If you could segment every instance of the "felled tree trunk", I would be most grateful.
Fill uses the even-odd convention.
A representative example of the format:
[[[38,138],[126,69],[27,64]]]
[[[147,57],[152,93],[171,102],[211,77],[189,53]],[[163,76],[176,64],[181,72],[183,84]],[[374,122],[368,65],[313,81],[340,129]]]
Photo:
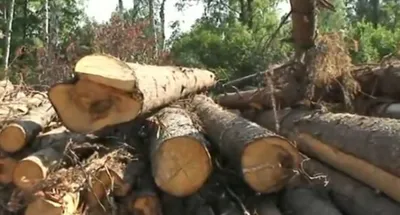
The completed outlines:
[[[299,149],[309,156],[316,158],[338,169],[376,189],[380,190],[395,200],[400,202],[400,178],[388,173],[398,174],[398,170],[399,159],[396,154],[399,149],[396,130],[397,120],[358,116],[360,115],[342,114],[322,113],[300,110],[291,110],[287,109],[280,112],[281,133],[291,139],[296,141]],[[273,128],[271,121],[274,113],[266,112],[258,117],[256,121],[260,124],[269,128]]]
[[[293,169],[297,169],[300,162],[300,158],[296,149],[288,140],[243,118],[224,110],[209,98],[202,95],[196,95],[192,102],[195,111],[201,120],[208,135],[218,147],[224,157],[228,158],[232,166],[236,168],[241,174],[249,186],[256,191],[265,193],[279,191],[293,175]],[[258,179],[263,177],[263,181]]]
[[[77,64],[75,68],[77,79],[69,82],[53,85],[49,91],[49,97],[60,118],[66,127],[73,131],[87,133],[96,131],[107,126],[129,121],[134,119],[141,114],[166,105],[173,101],[192,93],[200,91],[213,86],[216,82],[214,74],[206,70],[165,66],[144,65],[131,63],[126,63],[110,56],[100,55],[90,55],[81,59]]]
[[[250,107],[268,108],[268,109],[274,107],[271,98],[271,93],[273,95],[276,102],[277,106],[285,106],[283,107],[289,106],[293,104],[297,101],[299,97],[295,95],[291,94],[291,91],[283,91],[277,90],[273,93],[268,89],[264,88],[260,88],[262,89],[257,89],[245,91],[241,91],[232,93],[221,94],[216,97],[216,102],[222,106],[232,109],[245,109]]]
[[[54,169],[61,162],[65,152],[65,149],[69,142],[75,143],[79,143],[83,142],[87,139],[86,136],[81,134],[68,132],[64,126],[59,128],[51,131],[41,136],[32,147],[35,148],[40,149],[39,151],[35,152],[19,161],[16,165],[13,172],[13,183],[18,187],[23,190],[31,190],[39,183],[47,177],[48,173]]]
[[[302,215],[343,215],[334,205],[330,200],[328,196],[324,196],[318,195],[318,193],[311,189],[307,188],[299,187],[300,188],[289,189],[285,191],[282,197],[281,202],[281,206],[285,214]]]
[[[388,198],[378,193],[374,190],[349,177],[344,175],[325,165],[315,160],[310,159],[303,162],[304,169],[310,176],[319,177],[323,180],[311,180],[315,184],[319,184],[319,183],[329,190],[334,202],[341,210],[347,214],[356,215],[377,215],[381,214],[390,215],[396,215],[400,213],[400,205]]]
[[[400,103],[395,100],[391,99],[377,98],[360,98],[355,100],[355,111],[357,114],[371,116],[382,117],[389,118],[400,119]]]
[[[152,168],[152,172],[156,183],[163,191],[175,196],[181,197],[190,195],[196,192],[202,186],[209,176],[212,170],[212,164],[210,155],[207,148],[209,144],[206,140],[201,132],[197,129],[192,121],[188,112],[178,107],[168,107],[163,109],[155,115],[153,120],[157,121],[158,125],[153,132],[153,137],[151,142],[150,153]]]
[[[400,91],[400,85],[398,84],[400,80],[400,62],[396,62],[385,66],[376,65],[375,67],[369,66],[361,66],[353,71],[352,73],[354,77],[360,84],[362,88],[363,92],[369,95],[378,96],[383,96],[395,99],[400,99],[399,93]]]
[[[62,196],[55,196],[55,198],[49,199],[44,197],[40,197],[36,199],[28,205],[25,211],[24,215],[35,215],[39,214],[52,215],[67,215],[74,214],[78,211],[80,197],[79,192],[74,193],[67,193]]]
[[[158,195],[156,190],[156,186],[152,177],[149,171],[146,171],[140,178],[137,185],[137,189],[133,192],[130,198],[131,201],[128,203],[129,209],[133,214],[154,215],[162,215],[162,206]]]
[[[86,197],[86,201],[90,207],[96,206],[100,200],[104,198],[111,189],[116,196],[125,196],[132,188],[132,183],[134,183],[134,177],[131,176],[137,176],[138,170],[138,166],[133,163],[133,156],[124,148],[116,149],[111,151],[99,159],[91,161],[92,165],[98,166],[95,173],[95,179],[91,181],[92,188],[88,191]]]
[[[18,161],[18,160],[15,159],[6,155],[2,155],[0,158],[0,183],[3,184],[8,184],[12,182],[13,177],[13,173]]]
[[[16,121],[6,126],[0,133],[0,148],[5,151],[11,153],[16,152],[22,149],[40,133],[44,128],[53,118],[56,114],[51,104],[50,103],[46,103],[36,108],[31,110],[27,115]]]

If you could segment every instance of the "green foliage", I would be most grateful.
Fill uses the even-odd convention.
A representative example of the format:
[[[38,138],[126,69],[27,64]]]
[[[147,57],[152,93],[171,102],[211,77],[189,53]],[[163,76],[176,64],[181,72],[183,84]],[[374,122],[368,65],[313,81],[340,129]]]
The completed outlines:
[[[355,63],[376,62],[386,55],[397,52],[400,44],[400,30],[398,29],[392,31],[385,27],[380,25],[376,28],[374,28],[373,24],[366,22],[359,22],[352,27],[349,33],[349,37],[358,42],[358,46],[357,50],[352,50],[351,52],[352,58]]]

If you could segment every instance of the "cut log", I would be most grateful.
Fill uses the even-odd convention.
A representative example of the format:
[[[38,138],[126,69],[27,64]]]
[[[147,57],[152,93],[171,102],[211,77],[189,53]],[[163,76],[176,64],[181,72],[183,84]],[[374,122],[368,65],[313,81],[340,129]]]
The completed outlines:
[[[397,101],[391,99],[377,98],[371,99],[373,98],[358,98],[355,102],[355,110],[357,114],[371,116],[390,118],[400,119],[400,103]]]
[[[3,184],[8,184],[12,182],[13,177],[13,172],[16,166],[18,161],[15,159],[11,157],[7,156],[2,156],[0,159],[0,183]]]
[[[269,197],[264,197],[265,198],[259,199],[260,200],[255,202],[255,208],[254,206],[255,212],[256,214],[261,215],[282,215],[282,214],[275,201]]]
[[[281,204],[280,204],[283,209],[284,214],[301,215],[342,215],[338,208],[337,209],[330,200],[328,196],[323,196],[311,189],[307,188],[300,187],[293,189],[289,189],[284,192],[281,200]]]
[[[242,91],[231,93],[217,95],[216,102],[222,106],[232,109],[245,109],[251,107],[255,107],[259,106],[262,108],[272,108],[273,106],[271,99],[271,91],[265,88],[250,90],[246,91]],[[281,105],[285,107],[294,104],[298,99],[298,97],[292,96],[290,91],[284,92],[276,90],[273,94],[277,105],[281,106]]]
[[[15,167],[13,173],[13,181],[16,186],[23,190],[31,190],[40,182],[47,177],[48,173],[60,164],[64,155],[66,147],[70,141],[73,143],[79,143],[83,142],[88,139],[86,136],[78,133],[72,133],[67,131],[65,127],[61,127],[51,131],[41,136],[32,147],[42,148],[40,150],[26,157],[18,162]]]
[[[150,172],[145,172],[140,179],[137,185],[138,189],[134,191],[131,197],[130,207],[130,211],[134,214],[149,215],[162,215],[162,207],[156,190],[156,186],[151,176]]]
[[[338,206],[344,213],[354,215],[378,215],[382,214],[389,215],[395,215],[400,214],[400,204],[399,204],[384,196],[378,193],[374,190],[349,177],[344,175],[325,165],[315,160],[309,159],[303,162],[304,170],[312,176],[320,177],[324,180],[311,180],[315,185],[319,184],[330,191],[331,196],[336,206]]]
[[[153,120],[157,120],[159,124],[155,130],[151,143],[151,149],[150,153],[152,168],[152,172],[157,186],[165,192],[175,196],[182,197],[190,195],[196,192],[204,183],[208,178],[212,170],[212,163],[210,155],[207,148],[209,144],[201,133],[197,129],[192,121],[188,112],[180,108],[167,107],[163,109],[155,115]]]
[[[192,93],[200,91],[213,86],[216,82],[214,74],[208,71],[199,69],[162,66],[143,65],[130,63],[125,63],[109,56],[97,55],[93,55],[82,58],[78,63],[76,68],[77,76],[76,80],[64,83],[60,83],[51,87],[49,91],[49,97],[59,117],[63,122],[66,127],[72,131],[87,133],[97,131],[104,127],[129,121],[134,119],[140,114],[146,113],[166,105],[173,101]]]
[[[352,72],[355,78],[360,84],[362,88],[363,92],[369,95],[387,97],[395,99],[400,99],[399,93],[400,91],[400,85],[398,84],[400,80],[400,61],[384,66],[377,65],[373,66],[361,66],[356,69]]]
[[[78,210],[80,197],[79,193],[75,193],[68,193],[64,196],[60,196],[59,199],[54,198],[50,199],[42,197],[36,199],[31,203],[28,205],[25,211],[25,215],[35,215],[39,214],[44,215],[67,215],[76,214],[77,210]]]
[[[184,214],[185,208],[184,201],[183,203],[183,198],[176,197],[171,195],[167,193],[162,193],[161,199],[162,205],[163,214],[166,215]]]
[[[281,133],[291,139],[296,141],[299,149],[309,156],[316,158],[336,168],[376,189],[380,190],[393,199],[400,202],[400,178],[388,173],[384,169],[391,170],[395,173],[396,167],[398,175],[399,159],[396,155],[396,151],[399,151],[398,137],[396,130],[396,120],[357,116],[359,115],[343,114],[322,113],[300,110],[285,110],[280,113]],[[269,128],[273,128],[271,121],[271,113],[266,112],[262,115],[257,117],[259,124]],[[386,163],[381,161],[389,161],[396,163]]]
[[[243,118],[224,110],[209,98],[202,95],[196,95],[192,102],[195,111],[202,122],[206,132],[213,142],[217,145],[223,156],[229,160],[231,165],[237,169],[251,188],[258,192],[268,193],[280,190],[294,174],[293,170],[299,168],[300,157],[295,147],[286,139]]]
[[[105,197],[110,190],[117,196],[125,196],[132,188],[134,181],[134,177],[138,175],[138,171],[142,171],[138,167],[135,162],[140,162],[138,161],[133,161],[133,156],[124,148],[120,148],[114,150],[106,155],[101,159],[97,161],[99,168],[97,168],[94,180],[90,183],[92,187],[87,196],[86,201],[90,207],[97,205],[98,201]]]
[[[10,124],[3,129],[0,133],[0,148],[7,152],[13,153],[18,151],[25,147],[28,143],[34,139],[44,128],[53,118],[56,114],[51,104],[50,103],[46,103],[36,108],[31,110],[27,115],[15,122]]]

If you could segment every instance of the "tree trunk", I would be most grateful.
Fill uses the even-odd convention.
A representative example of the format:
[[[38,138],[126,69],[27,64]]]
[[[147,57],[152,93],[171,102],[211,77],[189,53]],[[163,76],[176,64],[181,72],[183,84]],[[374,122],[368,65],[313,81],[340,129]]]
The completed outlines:
[[[54,199],[56,198],[49,199],[45,197],[41,197],[37,198],[27,206],[27,207],[24,214],[27,215],[45,214],[48,215],[66,215],[75,214],[78,210],[80,199],[79,191],[74,193],[67,193],[63,196],[60,196],[60,199]]]
[[[74,143],[81,143],[87,140],[86,136],[81,134],[67,132],[64,126],[59,128],[51,131],[40,137],[36,143],[36,147],[41,149],[19,161],[14,169],[13,174],[13,183],[22,190],[30,191],[34,189],[36,185],[43,181],[47,176],[50,171],[54,170],[54,168],[59,168],[64,156],[66,148],[70,141]]]
[[[125,122],[135,119],[139,115],[146,113],[166,105],[189,94],[201,91],[215,85],[215,75],[209,71],[198,69],[163,66],[144,65],[131,63],[125,63],[109,56],[95,55],[85,57],[79,61],[75,69],[79,78],[68,83],[66,82],[53,85],[49,91],[49,97],[59,117],[63,122],[66,127],[72,131],[81,132],[92,132],[108,126]]]
[[[5,51],[3,65],[4,63],[4,69],[7,75],[7,71],[9,66],[10,50],[11,46],[12,28],[13,24],[14,12],[15,0],[11,0],[9,3],[9,10],[7,20],[7,25],[5,41]]]
[[[44,35],[46,46],[47,55],[48,55],[50,40],[49,33],[49,29],[50,13],[49,4],[49,0],[45,0],[45,24]]]
[[[154,53],[152,57],[156,59],[158,58],[158,43],[157,32],[156,25],[154,17],[155,12],[154,11],[154,0],[148,0],[149,12],[149,20],[151,24],[151,28],[153,36],[154,44]]]
[[[218,147],[224,157],[228,158],[232,166],[239,170],[240,173],[249,186],[256,191],[265,193],[279,191],[293,175],[293,169],[297,169],[300,162],[300,158],[297,151],[288,140],[247,120],[227,111],[223,109],[206,96],[197,95],[192,102],[194,106],[194,110],[200,118],[208,135]],[[257,178],[263,178],[262,182]]]
[[[123,15],[124,8],[123,4],[123,0],[118,0],[118,8],[120,15]]]
[[[159,42],[161,45],[161,51],[164,51],[165,47],[165,42],[166,38],[165,33],[165,8],[166,0],[162,0],[160,8],[159,17],[160,15],[161,35],[161,41]]]
[[[376,189],[380,190],[395,200],[400,202],[400,185],[399,170],[400,158],[399,154],[398,133],[398,120],[380,118],[366,117],[357,115],[345,114],[319,113],[314,111],[296,110],[291,110],[286,109],[279,113],[279,120],[282,127],[281,133],[284,135],[297,142],[299,149],[309,156],[314,157],[338,169]],[[273,128],[273,114],[271,110],[256,117],[258,123],[268,128]]]
[[[139,180],[137,185],[138,189],[133,192],[129,199],[132,200],[128,204],[129,209],[133,214],[152,215],[162,215],[162,207],[156,188],[154,181],[149,171],[145,171],[141,176]]]
[[[179,108],[167,107],[162,110],[155,115],[155,119],[159,124],[156,132],[153,132],[153,137],[151,143],[151,154],[152,172],[156,183],[163,191],[175,196],[182,197],[190,195],[198,191],[208,178],[212,170],[212,164],[210,155],[207,148],[209,144],[204,137],[202,133],[198,131],[191,119],[189,113],[183,109]]]
[[[289,189],[284,192],[282,196],[281,204],[284,212],[284,214],[303,215],[342,215],[338,208],[336,208],[334,204],[330,201],[329,196],[323,196],[313,190],[308,188],[299,187],[297,188]]]
[[[314,177],[320,177],[324,180],[320,181],[321,185],[328,189],[334,201],[335,205],[339,207],[344,213],[354,215],[377,215],[381,214],[390,215],[396,215],[400,213],[400,205],[384,196],[376,193],[376,191],[345,175],[336,171],[335,170],[316,161],[310,159],[303,162],[304,170]],[[315,183],[319,180],[312,180]],[[326,176],[325,180],[322,176]],[[325,184],[326,180],[329,184]]]
[[[51,121],[56,115],[56,113],[54,109],[50,103],[46,101],[38,107],[29,111],[29,113],[21,118],[6,126],[0,133],[0,148],[7,152],[13,153],[18,151],[22,149],[40,133]]]

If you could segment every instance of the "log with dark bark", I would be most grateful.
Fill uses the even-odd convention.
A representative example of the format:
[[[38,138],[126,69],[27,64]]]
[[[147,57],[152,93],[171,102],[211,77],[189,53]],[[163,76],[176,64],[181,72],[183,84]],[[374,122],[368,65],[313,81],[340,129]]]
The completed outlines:
[[[29,142],[33,140],[56,115],[56,114],[52,106],[49,102],[43,102],[43,104],[34,109],[30,110],[28,114],[24,116],[20,119],[6,126],[0,133],[0,148],[5,151],[13,153],[18,151],[25,147]]]
[[[281,207],[283,210],[284,214],[301,215],[318,215],[322,214],[327,215],[342,215],[338,208],[333,204],[327,195],[322,195],[316,191],[312,189],[303,187],[299,187],[297,188],[289,189],[284,192],[282,196],[281,203]]]
[[[137,189],[135,189],[130,198],[129,209],[133,214],[148,215],[162,215],[162,207],[160,199],[157,192],[155,183],[151,175],[150,171],[146,171],[141,176],[137,184]]]
[[[395,176],[399,174],[399,158],[396,154],[399,149],[397,130],[398,120],[380,118],[366,117],[357,115],[345,114],[322,113],[315,111],[285,109],[279,113],[279,120],[282,127],[280,133],[297,142],[299,149],[309,156],[316,158],[336,168],[376,189],[380,190],[395,200],[400,202],[400,178]],[[273,114],[270,110],[256,117],[256,121],[260,124],[268,128],[274,129]]]
[[[18,187],[23,190],[31,190],[39,183],[47,177],[48,173],[58,166],[63,159],[63,157],[65,154],[65,150],[69,142],[76,143],[82,143],[88,139],[86,136],[81,134],[68,132],[65,127],[61,127],[44,134],[39,138],[35,142],[32,147],[33,148],[41,149],[24,158],[17,163],[14,169],[13,174],[13,183]]]
[[[212,72],[205,70],[190,68],[184,68],[168,66],[161,66],[145,65],[123,62],[114,57],[103,55],[90,55],[81,59],[77,64],[75,69],[76,75],[75,79],[68,82],[56,84],[49,89],[49,97],[59,117],[67,128],[73,131],[87,133],[97,131],[104,127],[129,121],[134,119],[139,115],[160,107],[167,105],[171,102],[192,93],[204,90],[212,86],[216,83],[215,76]]]
[[[397,101],[392,99],[380,98],[362,97],[360,96],[355,100],[354,105],[355,103],[354,108],[356,113],[361,115],[372,116],[388,118],[400,119],[400,103]]]
[[[217,146],[223,156],[229,160],[231,166],[237,169],[240,174],[251,188],[257,191],[266,193],[280,190],[294,174],[293,170],[298,168],[300,161],[299,155],[295,147],[286,139],[243,118],[224,110],[209,98],[202,95],[196,95],[192,102],[194,110],[201,120],[208,135]],[[263,177],[263,181],[258,179]]]
[[[172,195],[181,197],[190,195],[196,192],[202,186],[209,176],[212,170],[212,164],[210,155],[207,148],[209,144],[201,132],[196,128],[187,111],[178,107],[168,107],[163,109],[155,115],[153,120],[157,120],[158,125],[151,141],[151,150],[150,154],[152,167],[152,172],[158,187]]]
[[[354,215],[379,215],[383,214],[388,215],[395,215],[400,214],[400,205],[383,195],[376,192],[376,190],[372,189],[357,181],[315,160],[310,159],[303,162],[304,169],[310,176],[321,177],[322,180],[312,180],[313,185],[324,189],[328,189],[333,201],[344,213]]]

